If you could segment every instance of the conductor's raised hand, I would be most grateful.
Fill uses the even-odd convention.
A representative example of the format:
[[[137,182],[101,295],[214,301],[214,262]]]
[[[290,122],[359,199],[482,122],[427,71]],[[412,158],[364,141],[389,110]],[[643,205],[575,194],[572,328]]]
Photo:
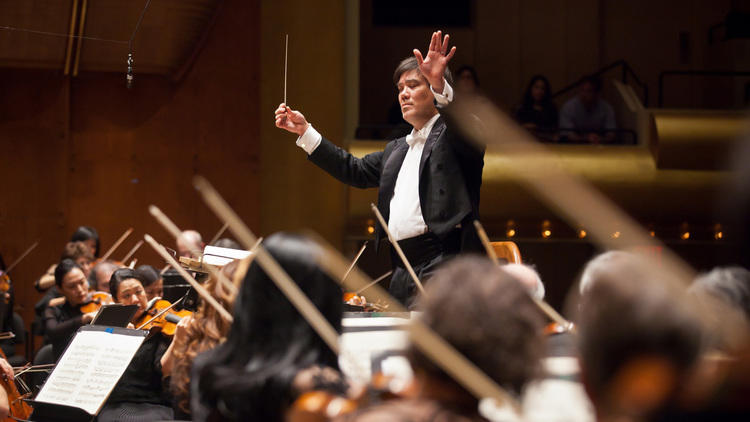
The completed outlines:
[[[296,134],[301,137],[307,129],[309,125],[304,116],[299,111],[293,110],[285,104],[281,103],[275,112],[275,126]]]
[[[443,37],[441,31],[433,32],[428,50],[426,56],[423,56],[421,52],[417,49],[412,50],[417,61],[420,71],[431,86],[433,90],[439,93],[443,91],[444,86],[443,81],[443,75],[448,63],[452,58],[456,51],[455,45],[448,52],[448,47],[449,35],[447,34]]]

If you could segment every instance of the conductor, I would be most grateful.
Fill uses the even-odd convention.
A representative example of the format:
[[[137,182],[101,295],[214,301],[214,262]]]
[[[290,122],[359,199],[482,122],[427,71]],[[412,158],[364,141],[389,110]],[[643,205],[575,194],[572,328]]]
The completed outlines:
[[[413,57],[405,58],[396,68],[393,77],[403,118],[414,128],[407,136],[389,142],[383,150],[357,158],[320,135],[299,111],[292,109],[282,102],[274,113],[276,126],[298,135],[297,145],[307,152],[309,160],[342,182],[358,188],[378,187],[378,208],[386,221],[390,232],[398,243],[421,280],[425,281],[439,264],[461,252],[481,250],[481,245],[471,221],[479,218],[479,201],[485,150],[467,143],[439,111],[439,107],[447,107],[454,100],[448,63],[456,52],[455,46],[448,50],[449,35],[433,32],[426,57],[417,49],[413,49]],[[416,287],[400,260],[392,252],[392,260],[394,268],[389,290],[393,296],[407,306],[411,305],[416,295]],[[378,230],[376,238],[381,239],[382,230]]]

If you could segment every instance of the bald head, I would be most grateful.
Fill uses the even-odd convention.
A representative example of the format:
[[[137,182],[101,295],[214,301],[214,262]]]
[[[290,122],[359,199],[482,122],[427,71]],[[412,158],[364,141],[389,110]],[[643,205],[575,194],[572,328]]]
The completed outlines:
[[[186,230],[179,235],[176,242],[177,250],[180,257],[192,257],[196,258],[194,251],[202,251],[204,246],[201,235],[196,230]]]
[[[504,271],[520,282],[534,298],[541,300],[545,297],[545,289],[539,274],[530,266],[522,264],[511,263],[501,267]]]

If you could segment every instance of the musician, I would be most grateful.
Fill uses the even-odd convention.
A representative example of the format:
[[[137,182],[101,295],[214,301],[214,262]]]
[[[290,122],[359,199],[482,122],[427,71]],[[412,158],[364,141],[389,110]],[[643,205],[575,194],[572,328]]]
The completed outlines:
[[[106,260],[96,264],[91,271],[88,278],[91,290],[103,292],[109,292],[109,283],[112,273],[120,267],[112,261]]]
[[[383,150],[358,159],[320,135],[299,111],[293,110],[282,103],[275,112],[276,126],[298,135],[297,145],[307,152],[311,161],[341,181],[359,188],[379,187],[378,208],[386,220],[389,229],[402,248],[420,278],[429,275],[440,262],[461,251],[481,251],[481,245],[471,222],[478,217],[480,188],[482,175],[484,151],[464,141],[440,114],[434,103],[445,106],[452,101],[453,91],[449,83],[451,78],[447,65],[455,52],[455,46],[448,52],[448,35],[443,39],[439,31],[433,34],[426,58],[415,48],[414,56],[403,60],[395,70],[393,80],[398,92],[398,99],[403,117],[414,128],[408,136],[390,142]],[[414,283],[397,258],[389,290],[392,295],[406,304],[410,304],[416,291]]]
[[[437,271],[426,288],[427,292],[418,302],[417,309],[424,312],[419,319],[479,368],[497,384],[516,397],[520,396],[524,386],[538,374],[543,353],[542,318],[537,308],[522,285],[487,259],[476,256],[463,256],[453,260]],[[478,400],[443,371],[429,358],[413,346],[407,353],[413,369],[416,397],[387,401],[340,418],[342,422],[387,421],[470,421],[483,420],[478,412]]]
[[[338,377],[337,357],[255,261],[251,264],[240,290],[233,314],[234,319],[225,342],[195,359],[191,379],[191,408],[193,421],[251,420],[275,422],[283,420],[285,411],[300,393],[318,387],[318,380],[330,388],[340,390],[345,388]],[[317,245],[301,236],[279,233],[271,236],[264,241],[264,246],[336,330],[340,330],[342,311],[341,291],[337,284],[318,268],[316,261]],[[312,373],[331,374],[330,378],[320,376],[308,376]]]
[[[97,312],[82,313],[80,308],[88,299],[88,282],[80,266],[74,261],[70,259],[63,259],[55,268],[55,282],[57,288],[66,300],[60,305],[47,307],[44,311],[43,316],[46,343],[51,343],[55,360],[61,356],[70,339],[77,329],[83,325],[91,322]]]
[[[104,422],[126,420],[172,420],[173,414],[169,397],[165,390],[162,380],[161,358],[171,341],[159,333],[155,333],[147,338],[136,353],[133,359],[109,397],[105,405],[99,414],[97,421]],[[139,308],[133,319],[134,324],[142,317],[147,308],[148,301],[141,277],[135,270],[128,268],[120,268],[113,273],[110,282],[110,292],[115,302],[127,305],[137,304]]]
[[[660,275],[635,255],[620,253],[610,253],[598,256],[588,265],[577,324],[578,328],[583,384],[596,410],[597,420],[647,420],[663,411],[675,397],[678,391],[686,382],[701,351],[702,333],[696,310],[686,299],[685,291],[666,284]]]
[[[100,240],[99,235],[96,229],[90,226],[79,226],[76,230],[71,237],[71,241],[74,242],[80,241],[85,243],[89,248],[93,254],[94,258],[99,258],[100,254]]]
[[[191,419],[190,410],[190,377],[194,359],[198,354],[212,349],[226,338],[231,323],[222,317],[215,308],[202,300],[197,311],[192,317],[185,317],[177,325],[173,341],[161,359],[163,375],[170,378],[170,390],[173,396],[175,419],[187,420]],[[222,288],[216,277],[210,277],[203,285],[224,309],[232,310],[235,296]],[[222,268],[221,272],[231,281],[237,266],[237,261],[233,261]]]
[[[135,269],[136,271],[141,277],[148,301],[150,301],[154,299],[163,297],[163,280],[156,268],[150,265],[142,265]]]
[[[199,232],[192,230],[185,230],[180,234],[176,240],[177,253],[179,257],[187,257],[198,258],[197,252],[202,252],[205,245]]]

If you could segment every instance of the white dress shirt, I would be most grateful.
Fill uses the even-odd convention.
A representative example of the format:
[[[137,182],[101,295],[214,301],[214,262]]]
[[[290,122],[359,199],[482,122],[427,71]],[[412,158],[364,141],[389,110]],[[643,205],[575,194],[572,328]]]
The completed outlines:
[[[440,114],[436,114],[419,130],[414,129],[406,138],[406,142],[409,146],[395,183],[394,194],[390,203],[390,214],[388,222],[388,229],[396,240],[406,239],[426,233],[428,229],[422,214],[419,196],[419,168],[421,157],[426,140]],[[311,155],[322,141],[322,136],[310,124],[304,134],[297,139],[296,144]],[[453,100],[453,89],[444,79],[444,88],[442,93],[437,93],[430,88],[439,106],[445,106]]]

